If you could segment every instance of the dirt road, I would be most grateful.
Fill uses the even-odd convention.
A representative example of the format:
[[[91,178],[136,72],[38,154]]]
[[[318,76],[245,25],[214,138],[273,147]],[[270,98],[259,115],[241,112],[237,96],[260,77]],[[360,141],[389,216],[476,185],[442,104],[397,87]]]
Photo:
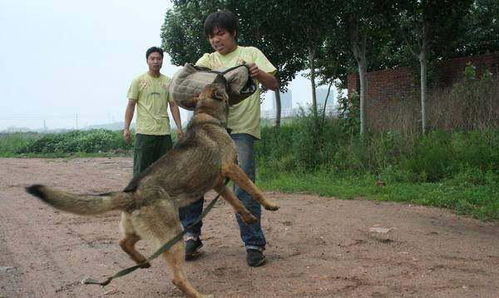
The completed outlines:
[[[484,223],[473,219],[457,216],[446,210],[391,203],[378,203],[359,199],[347,201],[301,194],[285,194],[268,192],[267,196],[279,202],[282,208],[276,213],[264,212],[263,224],[268,243],[266,252],[268,263],[261,268],[249,268],[245,262],[245,255],[231,208],[220,201],[206,219],[203,232],[204,253],[198,261],[186,263],[186,271],[191,281],[200,291],[213,294],[217,297],[499,297],[499,223]],[[96,193],[122,189],[131,177],[131,160],[127,158],[89,158],[82,159],[0,159],[0,297],[181,297],[181,293],[169,281],[169,274],[162,259],[157,258],[149,269],[142,269],[114,281],[106,287],[80,284],[80,280],[88,276],[100,279],[134,264],[116,244],[120,237],[118,227],[119,213],[115,212],[95,217],[83,217],[60,212],[45,205],[24,192],[24,186],[34,183],[41,183],[80,193]],[[139,242],[139,249],[149,256],[153,250],[145,243]]]

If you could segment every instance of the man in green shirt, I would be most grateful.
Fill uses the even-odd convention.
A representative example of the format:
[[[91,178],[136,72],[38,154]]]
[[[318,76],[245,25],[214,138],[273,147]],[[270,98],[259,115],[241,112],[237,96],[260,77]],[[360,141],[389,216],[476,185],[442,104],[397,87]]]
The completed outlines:
[[[215,51],[211,53],[206,53],[197,61],[196,65],[216,70],[222,70],[245,63],[249,66],[250,76],[267,89],[275,90],[279,87],[277,80],[274,76],[276,69],[259,49],[252,47],[245,47],[237,45],[237,18],[233,13],[227,10],[222,10],[209,15],[204,24],[204,30],[212,47]],[[241,102],[229,108],[228,127],[231,131],[231,136],[236,144],[238,163],[252,181],[255,181],[255,161],[253,145],[256,140],[260,139],[260,90],[258,89],[254,94]],[[248,265],[255,267],[264,264],[265,260],[263,253],[266,242],[261,226],[261,206],[247,193],[236,186],[236,194],[246,208],[259,219],[257,223],[248,225],[243,222],[240,217],[236,215],[240,230],[241,238],[246,246]],[[192,228],[187,234],[186,241],[186,259],[191,259],[197,255],[197,251],[202,245],[200,238],[202,222]],[[180,215],[183,226],[187,227],[201,215],[204,199],[200,199],[192,204],[180,209]]]
[[[177,137],[181,137],[183,134],[179,109],[175,102],[172,99],[168,91],[170,82],[170,78],[160,73],[163,60],[163,50],[156,47],[150,47],[146,53],[146,60],[149,70],[145,73],[135,78],[132,82],[128,91],[128,103],[125,114],[125,121],[123,135],[125,142],[130,143],[131,137],[129,128],[134,115],[135,108],[137,108],[136,135],[134,147],[134,160],[133,175],[136,176],[153,163],[169,150],[172,148],[172,140],[170,134],[170,123],[167,111],[169,107],[177,128]]]

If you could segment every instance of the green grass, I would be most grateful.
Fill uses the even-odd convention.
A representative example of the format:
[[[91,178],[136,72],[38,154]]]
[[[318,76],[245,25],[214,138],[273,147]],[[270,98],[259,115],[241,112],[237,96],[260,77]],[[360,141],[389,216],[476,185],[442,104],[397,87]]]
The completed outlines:
[[[16,157],[18,156],[17,152],[28,145],[41,137],[38,133],[10,133],[8,134],[0,134],[0,157]]]
[[[359,198],[382,201],[390,201],[453,209],[458,215],[466,215],[483,220],[499,220],[499,183],[495,180],[479,185],[471,184],[457,178],[437,183],[386,182],[386,186],[382,187],[376,185],[377,177],[370,175],[357,176],[353,175],[341,175],[320,171],[315,173],[301,174],[293,173],[289,174],[283,173],[276,175],[265,173],[265,170],[259,169],[261,173],[258,178],[258,184],[262,189],[290,193],[305,193],[342,199],[350,199]]]
[[[313,120],[305,117],[277,130],[273,128],[263,128],[263,139],[255,146],[258,159],[258,183],[263,189],[294,193],[307,193],[344,199],[362,198],[376,200],[410,203],[451,209],[457,213],[485,220],[499,220],[499,139],[499,129],[476,131],[433,131],[424,136],[405,135],[395,132],[370,135],[363,139],[343,133],[339,119],[333,119],[317,129]],[[0,134],[0,157],[33,157],[56,158],[132,156],[133,146],[124,144],[121,133],[103,130],[73,131],[60,134],[20,133]],[[375,185],[378,178],[386,182],[385,188]]]
[[[51,157],[84,156],[88,157],[97,156],[102,156],[125,155],[133,150],[133,145],[124,143],[121,132],[99,129],[94,130],[82,131],[70,131],[62,133],[51,133],[47,134],[34,132],[28,133],[10,133],[0,134],[0,157]]]

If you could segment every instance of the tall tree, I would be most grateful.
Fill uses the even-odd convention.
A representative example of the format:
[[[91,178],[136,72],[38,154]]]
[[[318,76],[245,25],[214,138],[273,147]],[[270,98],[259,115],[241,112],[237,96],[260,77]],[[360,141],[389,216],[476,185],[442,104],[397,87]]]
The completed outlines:
[[[259,48],[277,68],[280,90],[285,90],[287,85],[295,76],[297,72],[303,69],[303,62],[300,58],[301,49],[291,35],[286,22],[275,22],[282,16],[281,1],[273,0],[266,1],[260,0],[243,1],[231,0],[214,0],[210,1],[196,0],[176,0],[172,9],[167,12],[162,30],[163,47],[172,56],[172,63],[179,65],[189,62],[194,63],[203,53],[212,51],[203,32],[203,23],[208,14],[219,9],[228,9],[237,14],[239,20],[238,43],[242,45],[251,45]],[[280,108],[279,94],[276,92],[276,106]],[[280,110],[276,117],[276,126],[280,125]]]
[[[287,29],[286,34],[289,40],[294,42],[297,45],[294,50],[298,52],[304,65],[309,71],[309,77],[312,89],[312,111],[316,117],[317,115],[316,80],[317,74],[317,61],[327,36],[334,27],[336,16],[339,9],[340,1],[330,0],[317,0],[291,1],[280,1],[282,13],[281,12],[282,20],[285,20]]]
[[[425,134],[427,130],[426,104],[427,98],[427,84],[428,62],[443,56],[443,53],[451,47],[456,44],[457,37],[462,27],[460,23],[468,11],[473,0],[398,0],[394,14],[398,19],[399,26],[398,27],[400,36],[415,57],[418,59],[420,67],[420,83],[421,125],[422,133]]]
[[[455,50],[455,55],[460,56],[465,56],[482,55],[499,51],[499,1],[495,0],[475,0],[471,6],[470,11],[464,18],[461,23],[464,28],[464,33],[459,36],[458,46]]]
[[[367,75],[368,67],[368,56],[376,47],[381,47],[386,40],[386,32],[387,22],[386,13],[387,7],[393,2],[389,0],[381,2],[373,0],[352,0],[345,3],[341,13],[340,24],[345,30],[345,40],[349,41],[350,48],[357,65],[360,85],[360,126],[359,130],[361,135],[364,135],[366,130],[366,105],[368,85]]]

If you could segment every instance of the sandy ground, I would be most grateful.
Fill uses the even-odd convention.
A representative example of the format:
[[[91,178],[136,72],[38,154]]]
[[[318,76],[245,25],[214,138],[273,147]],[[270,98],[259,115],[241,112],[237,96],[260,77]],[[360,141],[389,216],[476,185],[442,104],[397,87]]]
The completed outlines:
[[[484,223],[473,219],[457,216],[447,210],[400,204],[371,202],[360,199],[347,201],[301,194],[287,194],[268,192],[267,196],[279,202],[282,208],[276,213],[264,212],[263,224],[268,242],[266,253],[268,261],[264,267],[250,269],[245,262],[245,254],[231,208],[225,202],[219,202],[205,221],[203,254],[197,261],[185,263],[187,274],[194,286],[204,293],[211,293],[218,297],[499,297],[499,223]],[[131,177],[131,160],[127,158],[89,158],[82,159],[0,159],[0,297],[181,297],[182,293],[169,282],[169,273],[161,257],[154,260],[151,268],[139,270],[116,280],[106,287],[80,284],[80,280],[89,276],[101,279],[133,264],[117,244],[120,236],[118,227],[119,213],[114,212],[94,217],[83,217],[60,212],[45,205],[24,192],[24,186],[34,183],[41,183],[80,193],[96,193],[122,189]],[[153,252],[147,243],[139,242],[139,248],[147,256]]]

